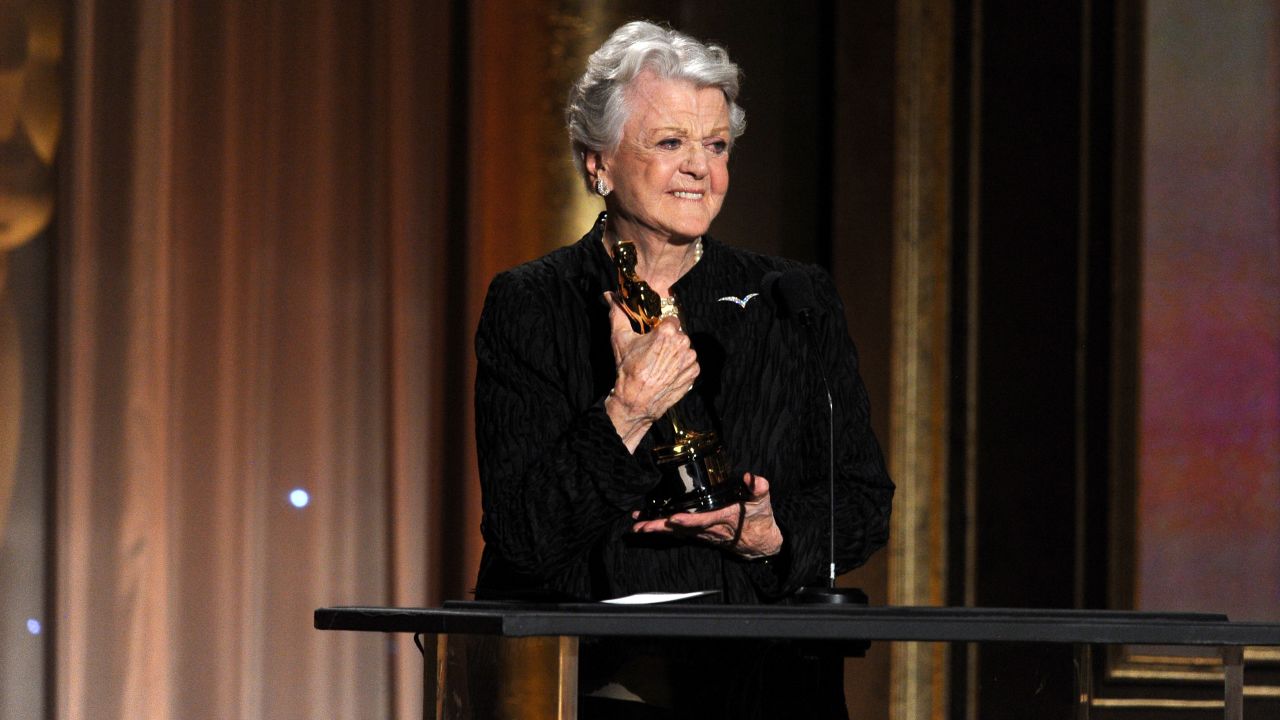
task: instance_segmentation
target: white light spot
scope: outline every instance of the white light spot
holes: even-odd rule
[[[310,500],[309,493],[305,490],[300,488],[296,488],[289,493],[289,501],[295,508],[304,508],[309,504]]]
[[[26,621],[26,626],[28,631],[32,636],[41,634],[42,626],[40,621],[34,618],[31,618]]]

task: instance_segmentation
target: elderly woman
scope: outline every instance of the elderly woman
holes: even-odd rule
[[[736,103],[740,72],[724,50],[644,21],[619,28],[593,55],[570,95],[567,117],[574,158],[588,188],[603,198],[606,212],[580,241],[494,278],[478,329],[476,407],[485,548],[477,586],[479,597],[598,600],[647,591],[718,591],[711,601],[740,604],[786,602],[801,585],[824,582],[828,569],[828,416],[823,374],[829,380],[835,408],[835,562],[841,573],[864,562],[886,539],[893,488],[869,422],[868,404],[840,302],[827,275],[819,269],[722,245],[707,234],[729,187],[729,156],[745,125],[745,113]],[[814,688],[816,674],[779,648],[673,650],[631,644],[584,647],[601,659],[582,664],[599,672],[581,682],[585,694],[604,686],[604,694],[706,717],[782,712],[791,717],[843,716],[840,688]],[[660,479],[652,452],[671,428],[664,416],[675,406],[695,426],[716,432],[740,492],[727,507],[642,519],[638,512]],[[635,272],[661,300],[663,320],[640,334],[621,304],[614,254],[626,242],[635,250]],[[814,334],[782,312],[762,287],[767,274],[788,271],[813,283]],[[682,687],[682,662],[698,664],[695,687]],[[822,708],[805,715],[798,701]]]

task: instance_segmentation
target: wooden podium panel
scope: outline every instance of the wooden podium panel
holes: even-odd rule
[[[484,718],[506,718],[525,720],[571,720],[577,717],[578,637],[507,637],[484,634],[423,635],[420,641],[424,657],[424,718],[436,720],[468,720]]]

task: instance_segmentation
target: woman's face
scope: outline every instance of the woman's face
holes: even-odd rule
[[[630,111],[618,149],[599,155],[599,173],[614,190],[607,200],[611,224],[631,225],[630,229],[663,239],[701,237],[719,212],[729,184],[728,161],[730,140],[729,111],[722,91],[715,87],[699,88],[688,81],[659,79],[648,72],[637,77],[626,92]]]

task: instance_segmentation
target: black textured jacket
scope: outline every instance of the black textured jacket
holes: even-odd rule
[[[654,430],[632,455],[618,437],[602,403],[616,379],[603,292],[616,289],[616,274],[601,241],[602,222],[578,242],[496,276],[490,287],[477,333],[476,429],[483,502],[484,553],[477,585],[477,595],[600,599],[645,591],[723,590],[720,602],[753,603],[777,601],[804,584],[823,584],[827,573],[827,415],[825,394],[814,356],[827,368],[835,403],[837,568],[840,573],[860,564],[887,540],[893,486],[869,422],[868,404],[841,303],[828,276],[818,268],[732,248],[706,237],[702,259],[672,287],[702,370],[695,389],[681,404],[693,427],[718,431],[738,479],[745,470],[767,477],[776,518],[784,537],[784,553],[771,563],[749,562],[695,541],[629,533],[631,514],[658,478],[650,456]],[[817,348],[796,320],[779,316],[771,300],[758,294],[765,273],[800,267],[813,278],[817,300]]]

